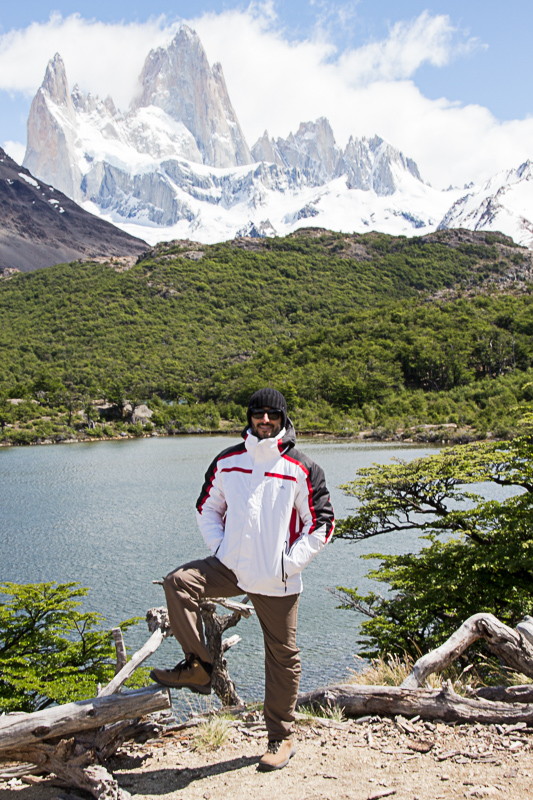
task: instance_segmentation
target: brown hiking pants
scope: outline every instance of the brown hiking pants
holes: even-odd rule
[[[292,731],[301,670],[299,651],[296,645],[296,634],[299,594],[276,596],[248,594],[263,630],[265,653],[265,692],[264,715],[270,741],[288,738]],[[192,654],[207,662],[211,662],[211,656],[206,648],[199,604],[202,599],[217,597],[230,597],[244,594],[238,586],[235,574],[215,557],[211,556],[205,559],[190,562],[170,573],[164,580],[164,586],[171,629],[186,655]]]

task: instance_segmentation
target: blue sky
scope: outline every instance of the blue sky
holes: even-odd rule
[[[64,58],[71,87],[77,81],[83,90],[103,95],[110,93],[122,108],[126,108],[147,51],[169,40],[182,20],[197,30],[211,62],[221,61],[230,95],[250,145],[267,128],[272,136],[285,136],[301,122],[323,115],[329,117],[338,141],[342,146],[350,135],[381,135],[418,162],[424,178],[437,185],[484,179],[500,169],[515,167],[533,154],[533,96],[529,86],[533,56],[530,39],[533,22],[532,0],[509,0],[505,3],[488,0],[441,0],[430,4],[416,0],[355,0],[351,2],[254,0],[253,4],[214,0],[192,2],[94,2],[84,5],[66,0],[33,2],[3,3],[0,13],[0,141],[12,155],[22,153],[29,105],[42,80],[48,59],[58,50]]]

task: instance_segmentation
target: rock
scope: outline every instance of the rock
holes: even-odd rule
[[[119,258],[131,256],[136,258],[148,248],[145,242],[120,230],[113,225],[84,210],[64,194],[43,181],[39,181],[25,168],[20,166],[0,148],[0,217],[2,221],[0,228],[0,271],[4,277],[13,276],[18,271],[26,272],[64,262],[78,260]]]
[[[188,26],[182,26],[168,47],[161,47],[149,53],[140,76],[141,93],[132,106],[132,111],[152,106],[160,107],[168,116],[184,125],[194,138],[203,163],[223,168],[252,163],[252,157],[229,98],[221,65],[216,63],[211,69],[199,38]]]

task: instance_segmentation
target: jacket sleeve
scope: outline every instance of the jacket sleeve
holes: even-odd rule
[[[312,462],[307,465],[302,465],[304,474],[304,480],[300,480],[295,499],[295,508],[303,524],[300,535],[288,550],[284,557],[284,571],[287,578],[301,571],[324,546],[329,540],[333,532],[335,523],[333,510],[323,471],[318,465]]]
[[[215,459],[207,470],[201,492],[196,504],[198,526],[208,548],[214,555],[217,551],[224,536],[224,521],[227,508],[222,486],[222,482],[218,465],[218,459]]]

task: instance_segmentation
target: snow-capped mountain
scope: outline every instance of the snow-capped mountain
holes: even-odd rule
[[[28,142],[24,165],[41,180],[53,185],[90,211],[152,243],[171,238],[191,238],[205,242],[224,240],[251,229],[264,235],[285,234],[306,224],[347,231],[375,230],[406,235],[428,233],[443,225],[455,225],[455,217],[447,217],[465,190],[437,191],[422,181],[416,163],[379,137],[350,139],[344,149],[337,145],[329,122],[324,118],[301,124],[295,134],[274,140],[266,133],[249,149],[232,106],[219,63],[211,68],[197,34],[184,25],[167,47],[150,51],[140,76],[138,93],[127,112],[117,110],[110,96],[103,101],[74,87],[70,93],[63,59],[57,54],[49,64],[43,82],[32,103],[28,124]]]
[[[308,185],[322,185],[337,177],[346,176],[347,188],[352,189],[372,190],[378,195],[389,195],[394,193],[398,187],[394,172],[408,173],[420,181],[420,175],[416,164],[390,145],[378,137],[357,140],[351,137],[344,151],[337,147],[331,127],[326,118],[321,118],[315,122],[302,123],[295,135],[291,133],[287,139],[269,139],[267,130],[252,148],[252,155],[257,162],[272,162],[285,169],[295,168],[299,170]]]
[[[467,228],[471,230],[480,230],[501,231],[512,237],[518,243],[533,249],[533,163],[529,160],[516,169],[499,173],[489,180],[483,187],[473,190],[455,202],[444,217],[439,228]]]

